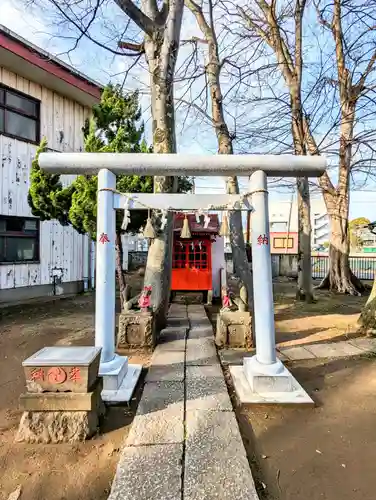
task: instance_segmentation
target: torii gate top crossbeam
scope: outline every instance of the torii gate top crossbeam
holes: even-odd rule
[[[271,155],[197,155],[173,154],[111,153],[41,153],[39,159],[39,166],[48,172],[64,174],[96,174],[102,169],[108,169],[115,174],[163,176],[195,175],[212,176],[248,176],[257,170],[263,170],[268,176],[281,177],[317,177],[323,174],[327,165],[326,158],[318,156]]]

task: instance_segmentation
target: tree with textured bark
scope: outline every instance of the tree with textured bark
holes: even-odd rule
[[[370,2],[365,2],[335,0],[330,3],[319,0],[315,5],[319,23],[330,34],[334,44],[336,68],[336,76],[331,81],[338,94],[338,121],[339,125],[338,164],[338,180],[336,189],[327,174],[322,177],[320,183],[330,219],[331,235],[329,250],[330,268],[328,276],[323,280],[321,287],[355,295],[364,291],[364,287],[351,271],[349,263],[349,244],[348,229],[350,176],[354,165],[354,152],[359,146],[356,135],[357,114],[360,107],[364,106],[364,101],[374,85],[376,54],[373,37],[376,30],[373,20],[376,10]],[[318,154],[318,147],[309,131],[309,125],[306,121],[307,143],[311,154]]]
[[[114,32],[105,40],[95,30],[105,14],[106,9],[111,9],[110,3],[99,0],[23,0],[28,4],[52,6],[58,17],[57,23],[64,24],[76,33],[75,48],[84,37],[115,55],[121,55],[135,58],[135,64],[144,56],[150,77],[151,109],[154,153],[176,153],[174,97],[174,76],[179,47],[184,0],[141,0],[140,6],[131,0],[112,0],[125,16],[122,28]],[[145,275],[145,284],[152,286],[152,302],[156,315],[158,326],[162,326],[165,321],[168,306],[172,261],[172,241],[173,221],[170,213],[164,231],[159,231],[161,214],[154,210],[153,217],[158,236],[150,244]],[[154,192],[178,192],[178,178],[155,176],[154,181]],[[112,10],[112,18],[109,22],[112,28],[121,24],[119,19],[114,19]],[[131,37],[132,41],[124,40]],[[112,45],[116,39],[116,46]]]
[[[134,45],[121,42],[122,48],[145,54],[150,77],[152,126],[153,138],[153,153],[176,153],[174,93],[174,76],[180,41],[180,36],[184,4],[184,0],[164,0],[160,7],[155,0],[141,0],[141,10],[130,0],[114,0],[120,9],[131,18],[142,31],[144,38],[141,44],[135,49]],[[158,327],[164,326],[168,309],[172,262],[172,249],[173,217],[169,213],[166,227],[163,232],[159,231],[156,238],[152,242],[149,249],[144,281],[148,285],[152,285],[152,303],[155,311]],[[178,185],[177,179],[170,177],[154,177],[154,192],[177,192]],[[154,212],[154,222],[158,229],[160,221],[160,214]]]
[[[278,17],[276,1],[268,2],[264,0],[256,0],[254,6],[246,8],[238,6],[237,10],[247,30],[258,37],[271,48],[277,60],[278,66],[289,92],[289,99],[291,114],[291,133],[293,141],[293,148],[296,155],[307,155],[303,122],[302,86],[303,74],[303,18],[306,6],[306,0],[292,0],[289,4],[290,9],[287,13],[286,4],[283,16]],[[310,199],[308,177],[297,178],[298,219],[298,269],[297,298],[309,302],[313,300],[311,261],[311,240]],[[289,40],[287,40],[282,24],[283,20],[293,23]]]
[[[47,141],[43,138],[32,165],[29,201],[33,214],[43,220],[57,219],[63,225],[71,224],[80,234],[88,234],[92,240],[96,241],[97,213],[97,176],[78,176],[69,187],[63,187],[59,175],[49,174],[41,170],[38,163],[39,153],[47,150]],[[111,152],[148,153],[150,149],[143,139],[144,126],[141,120],[141,111],[139,106],[137,93],[125,94],[120,86],[107,85],[102,93],[100,102],[93,106],[91,119],[86,122],[83,128],[84,138],[84,148],[86,152]],[[117,179],[116,188],[121,192],[140,192],[149,193],[153,192],[153,178],[149,176],[134,176],[119,175]],[[122,213],[118,210],[116,225],[116,265],[121,302],[125,301],[125,281],[122,268]],[[137,233],[146,220],[145,211],[131,211],[131,217],[126,232]],[[178,178],[178,189],[185,192],[190,189],[191,183],[186,177]]]
[[[221,70],[224,62],[220,60],[219,51],[219,46],[216,31],[214,17],[214,9],[212,0],[208,0],[207,11],[208,9],[208,17],[204,13],[203,6],[193,0],[185,0],[185,4],[195,17],[199,28],[203,35],[203,39],[194,38],[189,41],[193,44],[202,43],[207,47],[207,62],[205,66],[206,78],[211,101],[211,121],[217,138],[218,150],[218,154],[233,154],[233,141],[234,137],[230,132],[225,117],[223,98],[221,87]],[[229,218],[230,240],[232,251],[235,274],[239,277],[246,287],[248,292],[249,305],[251,305],[252,291],[252,281],[245,246],[241,211],[231,210],[228,212]],[[239,194],[239,186],[237,177],[228,177],[226,181],[227,194]]]
[[[359,294],[364,290],[363,284],[352,274],[349,264],[349,249],[348,224],[350,179],[357,171],[363,183],[374,161],[374,151],[372,140],[375,136],[375,128],[370,116],[374,105],[373,93],[375,88],[375,65],[376,53],[372,36],[376,30],[372,19],[376,13],[376,5],[368,0],[361,1],[349,0],[345,2],[338,0],[329,1],[321,0],[315,3],[305,3],[301,0],[282,1],[272,0],[256,0],[257,12],[247,7],[230,4],[241,20],[242,28],[251,33],[253,40],[264,41],[276,57],[278,65],[265,77],[269,82],[275,80],[275,69],[279,69],[289,93],[290,103],[289,115],[294,125],[300,130],[293,136],[295,152],[297,147],[296,136],[305,138],[302,146],[310,155],[327,154],[338,173],[337,187],[332,180],[333,176],[326,172],[319,180],[330,221],[331,233],[329,252],[329,272],[320,286],[340,293]],[[297,35],[304,39],[304,23],[300,15],[303,7],[314,8],[319,23],[313,26],[306,20],[310,35],[306,37],[307,49],[302,51],[302,42],[297,46]],[[299,80],[289,78],[288,71],[292,72],[299,61],[307,74],[305,81],[300,79],[301,100],[292,98],[299,94]],[[271,118],[272,129],[280,130],[280,117]],[[275,98],[279,113],[283,107],[287,117],[285,103],[279,98]],[[295,19],[294,30],[291,30],[291,18]],[[283,139],[279,138],[275,141],[283,145]],[[270,93],[275,96],[274,89]]]

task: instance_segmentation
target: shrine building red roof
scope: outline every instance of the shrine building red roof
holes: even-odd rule
[[[187,217],[190,229],[191,235],[214,234],[218,234],[220,229],[220,224],[219,219],[217,214],[209,214],[210,220],[208,227],[205,227],[204,216],[200,216],[200,224],[196,220],[196,215],[192,214],[176,213],[174,216],[174,231],[179,232],[181,231],[183,224],[184,218]]]

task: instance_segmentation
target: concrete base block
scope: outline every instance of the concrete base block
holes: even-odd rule
[[[131,399],[134,391],[141,374],[142,370],[142,365],[137,365],[129,364],[126,374],[123,379],[119,385],[116,389],[103,389],[101,396],[103,401],[108,404],[114,404],[126,402],[127,404]]]
[[[283,371],[274,375],[267,376],[256,372],[252,374],[250,370],[245,370],[244,366],[230,366],[230,372],[233,380],[235,391],[241,405],[253,404],[270,404],[281,405],[302,404],[314,406],[314,402],[290,372],[283,365]]]
[[[260,364],[255,356],[243,359],[243,367],[246,378],[253,392],[261,393],[266,392],[266,393],[277,392],[289,392],[293,391],[292,376],[280,361],[278,360],[273,365],[267,366]]]
[[[129,368],[128,361],[128,357],[124,356],[120,356],[116,354],[113,360],[109,362],[105,363],[101,363],[99,369],[99,376],[103,378],[103,389],[106,391],[113,391],[118,389],[127,373]]]
[[[98,379],[96,386],[92,392],[85,393],[65,392],[24,393],[20,397],[20,406],[22,410],[27,411],[39,412],[42,411],[96,411],[101,415],[103,412],[103,404],[101,399],[102,383],[102,379]]]
[[[98,413],[95,411],[43,411],[38,412],[26,411],[22,415],[16,439],[17,442],[37,443],[46,444],[51,443],[55,444],[60,443],[70,443],[83,441],[89,438],[98,431]]]

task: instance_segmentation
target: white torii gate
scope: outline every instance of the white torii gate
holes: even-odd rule
[[[213,156],[170,154],[86,153],[41,153],[39,159],[40,167],[48,172],[61,174],[98,175],[97,234],[95,333],[95,345],[102,348],[100,372],[104,382],[103,399],[111,402],[129,401],[141,369],[136,365],[128,365],[128,359],[115,354],[115,209],[124,209],[127,196],[116,194],[116,174],[162,176],[196,175],[213,176],[250,176],[249,192],[247,196],[239,195],[129,194],[131,200],[130,209],[151,208],[158,209],[193,210],[206,209],[220,205],[231,206],[237,209],[251,209],[248,196],[252,199],[252,248],[254,317],[256,344],[256,355],[251,358],[245,358],[243,367],[236,367],[232,372],[237,392],[242,402],[313,402],[276,356],[268,207],[267,184],[267,175],[278,177],[317,177],[323,174],[326,168],[326,158],[317,156],[269,155],[217,155]]]

